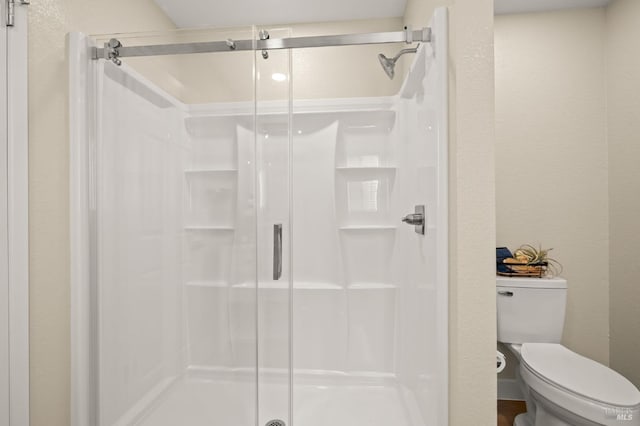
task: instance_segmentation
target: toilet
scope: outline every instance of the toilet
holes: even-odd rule
[[[514,425],[519,426],[593,426],[597,425],[616,426],[640,426],[640,391],[625,377],[605,366],[571,351],[560,344],[564,324],[567,289],[567,281],[561,278],[497,277],[496,289],[497,297],[497,340],[507,345],[520,362],[517,379],[526,400],[527,412],[517,416]]]

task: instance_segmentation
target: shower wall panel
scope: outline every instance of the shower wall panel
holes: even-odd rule
[[[213,373],[236,368],[251,369],[255,364],[255,259],[255,249],[254,150],[253,117],[248,112],[240,115],[221,115],[207,112],[206,108],[202,108],[196,113],[189,113],[184,119],[187,151],[184,169],[184,262],[183,277],[186,313],[187,368],[196,371]]]
[[[447,151],[446,139],[447,123],[443,119],[446,102],[442,58],[438,58],[432,45],[426,45],[417,55],[398,99],[398,113],[400,118],[397,136],[402,142],[398,148],[398,169],[397,180],[399,201],[395,205],[405,209],[400,215],[412,213],[415,205],[425,205],[425,236],[418,236],[412,226],[403,226],[398,234],[394,254],[394,274],[399,280],[396,353],[397,359],[397,377],[402,386],[409,391],[410,399],[425,424],[445,424],[446,413],[436,408],[443,397],[441,393],[442,385],[447,375],[443,348],[437,345],[446,342],[446,330],[447,288],[442,284],[447,282],[447,169],[446,165]]]
[[[292,209],[294,218],[292,246],[294,250],[292,262],[293,267],[294,287],[302,289],[307,287],[328,288],[342,284],[340,270],[341,265],[339,240],[336,225],[336,205],[334,193],[334,164],[336,144],[339,122],[339,116],[332,114],[316,113],[312,114],[293,114],[292,177]]]
[[[98,338],[100,425],[111,425],[135,415],[135,407],[141,399],[161,389],[182,371],[181,306],[176,301],[181,299],[182,173],[181,159],[184,152],[183,112],[159,91],[139,77],[106,63],[103,70],[104,75],[99,93],[101,100],[98,115],[97,167],[96,174],[97,189],[95,202],[97,225],[98,256],[97,275],[99,328]]]
[[[398,212],[393,210],[396,168],[397,132],[393,97],[353,100],[305,101],[293,114],[291,164],[293,230],[291,247],[285,246],[283,276],[280,281],[272,281],[272,223],[284,223],[284,241],[288,240],[289,193],[285,192],[287,175],[270,171],[287,169],[289,142],[288,115],[281,112],[282,104],[271,104],[271,111],[258,115],[256,139],[257,175],[252,175],[250,117],[241,111],[249,107],[235,104],[195,105],[186,119],[191,157],[201,165],[187,165],[187,174],[200,173],[211,189],[208,205],[220,215],[235,200],[234,217],[205,225],[188,224],[189,233],[210,239],[206,255],[200,257],[196,246],[185,246],[185,260],[210,271],[187,283],[187,291],[195,295],[187,297],[189,365],[191,371],[219,373],[226,370],[252,367],[255,359],[250,355],[255,319],[250,310],[257,296],[261,368],[282,372],[288,368],[289,334],[289,297],[293,298],[293,364],[300,373],[322,372],[387,377],[395,372],[396,310],[397,281],[392,269]],[[242,248],[243,241],[252,241],[250,234],[256,224],[251,221],[253,202],[259,211],[257,257],[259,274],[256,294],[255,269],[251,266],[256,252],[250,245]],[[187,186],[186,204],[197,205],[196,197],[206,198],[204,193],[193,193]],[[217,148],[224,160],[205,160]],[[291,289],[289,283],[289,266],[293,275]],[[208,306],[216,312],[205,312]]]

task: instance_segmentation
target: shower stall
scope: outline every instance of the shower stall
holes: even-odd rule
[[[72,296],[72,426],[292,426],[441,426],[447,424],[448,341],[447,286],[447,10],[437,10],[428,28],[385,33],[297,37],[291,28],[249,28],[183,30],[159,34],[69,35],[70,80]],[[394,54],[405,48],[416,48],[396,64]],[[384,70],[377,52],[386,51]],[[351,59],[342,65],[336,57]]]

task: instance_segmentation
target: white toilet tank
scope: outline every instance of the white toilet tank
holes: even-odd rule
[[[567,281],[561,278],[540,278],[506,277],[497,276],[496,280],[497,304],[497,338],[499,342],[520,344],[525,343],[560,343],[564,326],[567,288]]]

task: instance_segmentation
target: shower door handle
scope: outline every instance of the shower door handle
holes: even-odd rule
[[[282,224],[274,224],[273,229],[273,280],[279,280],[282,275]]]

